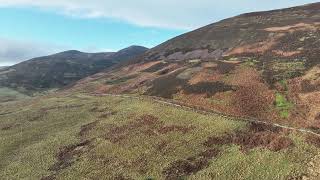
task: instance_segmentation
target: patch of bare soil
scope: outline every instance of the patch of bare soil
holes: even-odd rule
[[[294,145],[293,141],[289,138],[284,136],[280,129],[256,123],[252,123],[247,131],[239,131],[235,133],[226,135],[221,137],[210,137],[204,144],[205,146],[210,147],[217,145],[222,145],[235,144],[241,146],[241,148],[245,153],[251,149],[258,147],[266,148],[272,151],[276,152],[281,150],[286,149]]]
[[[210,162],[211,159],[217,156],[220,152],[220,150],[215,148],[211,148],[195,156],[193,156],[183,160],[179,160],[171,163],[165,168],[164,168],[163,172],[162,172],[165,177],[166,180],[173,180],[182,179],[203,169],[209,166]]]

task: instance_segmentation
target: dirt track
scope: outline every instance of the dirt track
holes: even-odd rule
[[[211,110],[206,110],[202,108],[198,107],[191,107],[186,105],[182,105],[182,104],[176,101],[157,97],[149,96],[135,96],[129,95],[109,94],[91,94],[89,95],[98,96],[108,96],[125,98],[134,99],[147,99],[152,100],[158,103],[185,109],[190,111],[194,111],[203,114],[212,114],[217,115],[233,120],[243,121],[252,122],[260,124],[270,125],[274,127],[278,127],[284,129],[301,132],[303,133],[310,134],[320,137],[320,134],[317,133],[307,129],[303,129],[291,127],[290,126],[282,125],[275,123],[271,123],[261,120],[252,118],[244,117],[238,117],[232,116]]]

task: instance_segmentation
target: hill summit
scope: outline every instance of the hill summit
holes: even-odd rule
[[[71,50],[47,56],[35,58],[4,69],[0,73],[0,86],[15,88],[22,88],[33,91],[36,91],[62,87],[70,84],[80,79],[96,73],[114,65],[128,60],[145,52],[147,48],[140,46],[132,46],[116,52],[90,53],[81,52],[76,50]]]

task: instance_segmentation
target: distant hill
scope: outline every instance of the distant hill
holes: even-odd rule
[[[78,82],[74,89],[88,89],[91,93],[94,84],[96,93],[136,93],[178,100],[179,102],[194,106],[198,106],[232,115],[244,117],[251,117],[315,129],[320,131],[320,40],[320,3],[316,3],[302,6],[270,11],[247,13],[218,22],[179,36],[151,49],[142,55],[111,71],[97,74],[83,81]]]
[[[86,53],[74,50],[67,51],[48,56],[35,58],[4,69],[0,70],[0,86],[3,86],[13,88],[21,88],[33,91],[44,90],[54,88],[59,88],[74,82],[82,78],[96,73],[120,62],[126,61],[145,52],[147,48],[139,46],[132,46],[116,52],[96,53]]]

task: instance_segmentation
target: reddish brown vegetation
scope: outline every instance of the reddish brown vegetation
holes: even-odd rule
[[[234,115],[241,116],[247,116],[265,119],[272,117],[272,112],[270,112],[270,108],[274,101],[274,93],[264,82],[260,76],[259,72],[253,68],[243,67],[238,67],[234,72],[227,82],[237,87],[236,91],[231,94],[231,103],[232,107],[236,113]]]
[[[243,54],[263,54],[268,51],[274,46],[278,43],[279,39],[285,35],[284,33],[279,33],[274,36],[270,37],[271,38],[264,40],[266,41],[251,44],[245,45],[238,47],[235,48],[225,54],[225,56],[229,56]]]
[[[89,132],[90,131],[97,125],[98,121],[94,121],[94,122],[81,126],[81,128],[79,134],[82,138],[83,137],[86,136]]]
[[[144,115],[135,120],[124,125],[120,126],[110,125],[105,137],[107,139],[113,143],[117,143],[129,138],[132,133],[144,135],[149,136],[156,136],[160,134],[166,134],[172,132],[178,132],[184,134],[192,130],[194,128],[192,127],[181,126],[175,125],[166,125],[156,117],[151,115]]]
[[[284,26],[280,27],[274,27],[266,28],[263,30],[270,32],[279,32],[292,33],[296,31],[304,31],[308,30],[313,31],[317,31],[319,28],[319,24],[320,23],[316,22],[311,24],[305,23],[299,23],[291,25]]]
[[[77,157],[81,156],[87,149],[90,143],[89,139],[78,144],[71,145],[61,148],[60,151],[57,156],[58,162],[53,165],[50,169],[52,171],[58,171],[68,167],[74,162]]]
[[[237,110],[239,115],[242,116],[247,116],[252,117],[263,118],[263,119],[269,116],[270,118],[269,110],[274,101],[274,94],[268,91],[267,87],[262,85],[254,85],[246,87],[239,87],[232,96],[232,103]]]
[[[310,135],[310,136],[307,137],[307,143],[311,144],[319,148],[320,148],[320,137],[318,137]]]
[[[239,131],[235,133],[226,135],[221,137],[210,137],[204,144],[209,147],[211,147],[214,145],[221,145],[236,144],[240,146],[244,152],[257,147],[261,147],[266,148],[272,151],[279,151],[283,149],[286,149],[293,145],[293,141],[289,138],[282,135],[280,129],[264,125],[253,123],[252,123],[248,131]]]
[[[166,180],[173,180],[180,179],[195,173],[209,166],[210,160],[218,155],[220,151],[219,150],[215,148],[211,148],[195,156],[190,157],[184,160],[180,160],[173,162],[167,167],[163,170],[163,174],[164,174]]]

